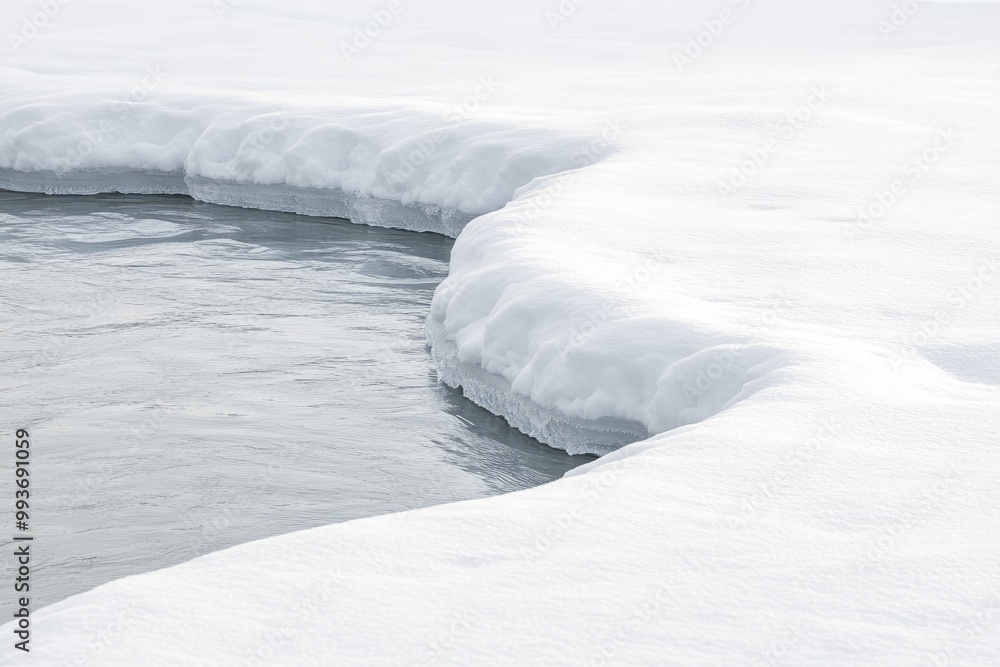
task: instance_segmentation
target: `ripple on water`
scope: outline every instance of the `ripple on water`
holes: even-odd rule
[[[543,483],[588,460],[545,447],[436,382],[424,339],[423,322],[435,287],[446,274],[451,241],[445,237],[198,203],[183,197],[100,196],[53,197],[0,192],[3,275],[0,338],[5,423],[33,424],[33,530],[42,539],[34,600],[44,605],[122,576],[162,567],[248,540],[366,516],[516,490]]]

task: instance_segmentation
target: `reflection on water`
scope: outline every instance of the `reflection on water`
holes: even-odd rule
[[[543,483],[588,460],[544,447],[436,382],[421,329],[435,285],[445,276],[451,241],[436,235],[371,228],[343,222],[201,204],[182,197],[109,196],[51,197],[0,192],[0,300],[0,415],[7,430],[27,425],[32,431],[32,529],[36,537],[32,604],[45,605],[115,578],[170,565],[213,550],[280,533],[394,511],[515,490]],[[9,575],[10,555],[0,558]]]

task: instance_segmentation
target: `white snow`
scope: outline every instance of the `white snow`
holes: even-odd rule
[[[552,484],[506,496],[357,521],[242,545],[161,571],[124,579],[34,613],[31,662],[5,646],[3,664],[178,665],[779,665],[1000,665],[1000,388],[997,373],[1000,315],[998,3],[756,2],[528,1],[470,5],[453,0],[385,3],[180,0],[153,5],[97,0],[63,4],[0,68],[0,179],[5,187],[50,191],[184,191],[211,201],[313,213],[348,213],[357,221],[458,233],[448,278],[438,290],[426,325],[443,378],[555,447],[601,451],[641,438]],[[0,10],[0,23],[16,33],[40,4],[9,1]]]
[[[53,118],[40,110],[34,114],[17,107],[0,118],[4,132],[0,145],[0,187],[57,194],[88,194],[105,191],[186,194],[210,202],[339,217],[349,216],[360,222],[439,232],[454,236],[473,215],[499,208],[534,177],[570,169],[577,141],[554,132],[467,121],[446,125],[446,116],[386,108],[350,113],[328,109],[311,116],[300,111],[282,110],[268,113],[259,107],[206,102],[195,109],[182,111],[107,101],[96,103],[81,100],[65,118]],[[384,209],[400,221],[390,225]],[[404,219],[415,216],[420,220],[407,224]]]

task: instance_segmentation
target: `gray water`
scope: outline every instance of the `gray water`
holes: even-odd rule
[[[30,599],[36,608],[123,576],[156,569],[250,540],[351,519],[506,492],[541,484],[588,460],[548,448],[508,427],[505,422],[438,383],[424,340],[423,323],[435,286],[445,277],[451,241],[441,236],[357,226],[350,223],[202,204],[183,197],[112,196],[51,197],[0,192],[0,422],[10,442],[16,428],[29,428],[32,442],[30,529],[35,538]],[[10,526],[0,536],[13,534],[13,446],[7,446],[0,485]],[[4,583],[13,581],[12,547],[8,538],[2,557]],[[5,614],[13,601],[13,593],[0,599]]]

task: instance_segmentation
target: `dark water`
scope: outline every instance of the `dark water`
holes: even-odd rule
[[[206,205],[181,197],[110,196],[51,197],[0,192],[0,422],[12,441],[15,428],[29,428],[32,438],[30,527],[35,538],[32,601],[36,608],[119,577],[163,567],[242,542],[329,523],[520,489],[547,482],[586,460],[542,446],[437,382],[422,331],[433,290],[446,274],[451,240],[439,236],[358,226],[345,222]],[[13,490],[11,441],[0,483]],[[12,581],[10,542],[3,554],[4,581]],[[7,515],[13,533],[13,501]]]

